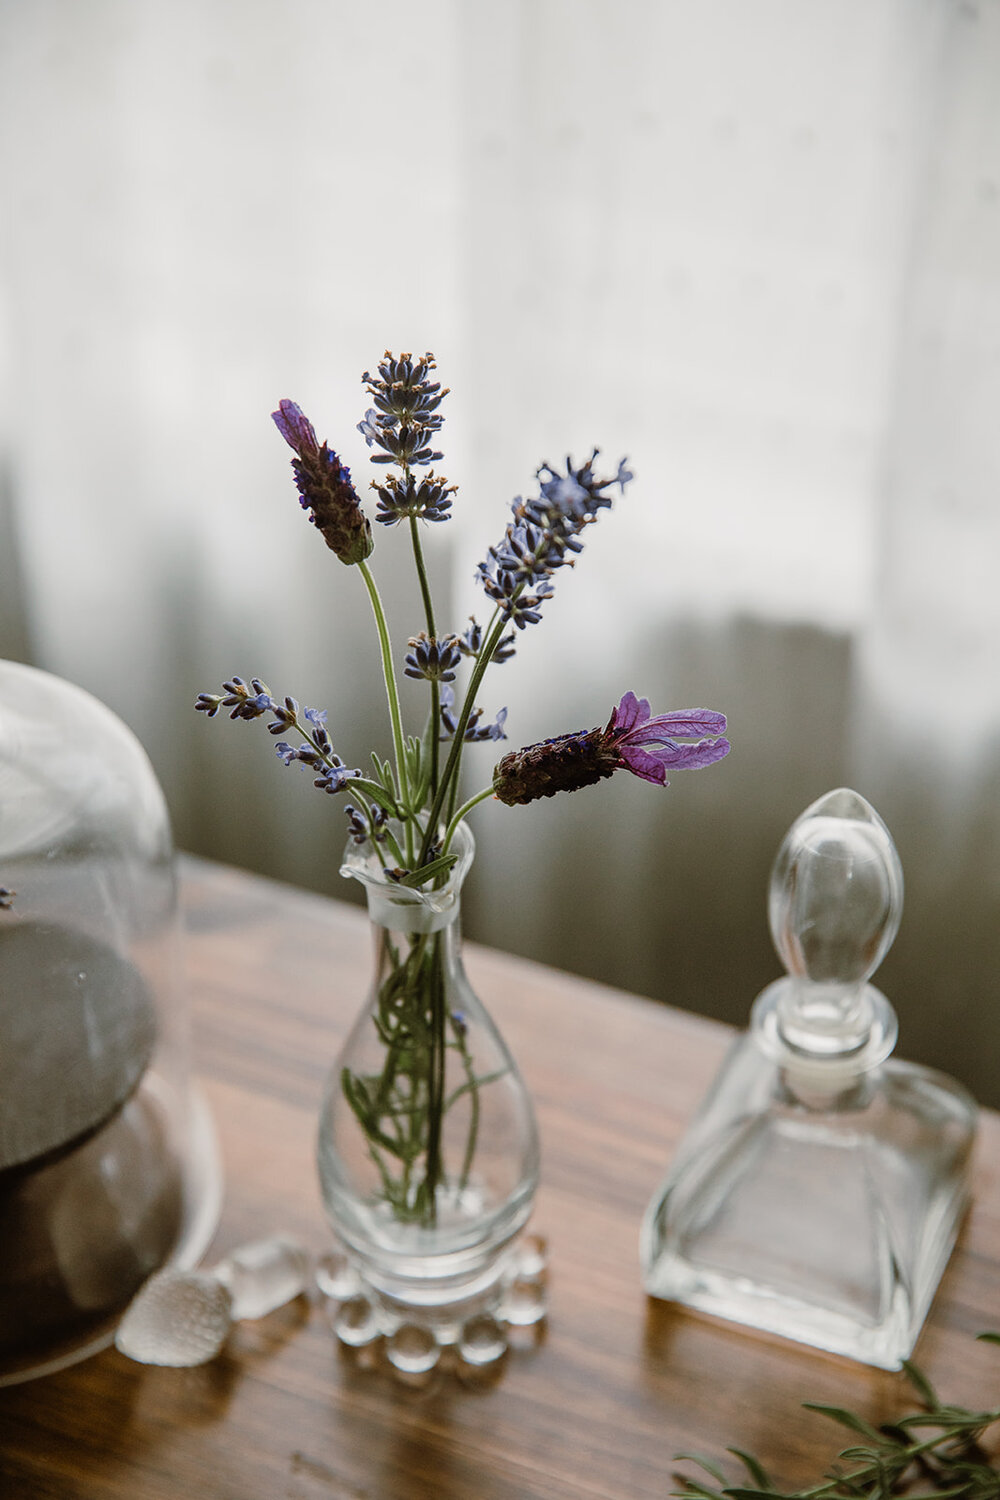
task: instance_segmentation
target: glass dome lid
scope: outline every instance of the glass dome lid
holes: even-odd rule
[[[129,729],[95,698],[51,675],[20,664],[0,662],[0,1301],[0,1385],[72,1363],[110,1342],[119,1316],[149,1272],[166,1263],[191,1264],[201,1256],[216,1225],[220,1198],[218,1158],[208,1114],[190,1083],[186,999],[181,978],[175,866],[166,805],[147,756]]]

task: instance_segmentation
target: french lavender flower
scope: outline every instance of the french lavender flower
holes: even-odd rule
[[[374,547],[370,524],[362,509],[348,469],[326,444],[319,445],[313,426],[293,401],[282,399],[272,417],[279,431],[296,455],[291,464],[302,507],[311,511],[311,520],[321,532],[328,547],[348,566],[367,560]]]
[[[493,788],[496,798],[509,805],[523,804],[564,791],[573,791],[611,776],[617,769],[626,769],[644,780],[666,787],[667,768],[692,769],[709,765],[729,754],[730,742],[722,737],[727,725],[724,714],[705,709],[681,710],[651,717],[650,703],[628,691],[614,710],[606,727],[572,732],[514,751],[503,757],[494,770]],[[677,743],[705,735],[694,743]]]

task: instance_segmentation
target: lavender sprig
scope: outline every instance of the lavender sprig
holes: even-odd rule
[[[397,358],[387,351],[374,378],[367,370],[362,378],[375,403],[358,427],[369,446],[378,450],[371,457],[376,464],[395,464],[407,469],[413,466],[424,466],[440,460],[444,454],[433,449],[432,443],[444,420],[438,409],[448,391],[428,378],[436,367],[433,355],[429,353],[416,360],[407,353]]]
[[[397,466],[401,474],[388,476],[383,483],[371,482],[379,497],[378,519],[388,525],[408,517],[412,551],[424,608],[427,637],[437,637],[432,595],[423,556],[418,520],[439,522],[448,519],[455,486],[431,472],[417,481],[412,468],[425,466],[444,457],[432,445],[444,421],[439,408],[448,391],[430,377],[437,365],[429,351],[420,360],[405,352],[398,359],[387,350],[374,378],[367,370],[362,378],[375,403],[358,427],[373,452],[372,462]],[[431,737],[428,785],[435,794],[439,780],[438,739]],[[436,725],[439,709],[439,680],[431,674],[430,722]],[[426,836],[422,849],[422,863],[429,859]]]
[[[571,566],[583,547],[582,533],[613,500],[607,491],[617,484],[622,494],[633,476],[622,459],[614,476],[599,478],[593,468],[599,451],[596,447],[590,459],[576,469],[567,457],[565,475],[544,463],[537,472],[540,483],[538,496],[526,501],[518,497],[512,504],[513,517],[500,543],[490,548],[475,572],[480,584],[508,622],[521,629],[540,620],[542,604],[553,594],[552,576],[560,567]]]
[[[337,793],[350,786],[357,792],[363,792],[379,804],[387,815],[400,816],[395,786],[388,786],[384,780],[372,781],[364,777],[360,768],[352,769],[336,754],[326,728],[327,711],[301,707],[294,698],[276,699],[262,679],[252,678],[249,684],[241,677],[235,676],[224,684],[222,694],[201,693],[194,706],[211,718],[224,708],[230,708],[229,718],[249,721],[272,715],[266,729],[274,737],[294,728],[305,740],[297,747],[282,739],[275,747],[277,757],[286,767],[298,762],[315,773],[313,785],[324,792]]]

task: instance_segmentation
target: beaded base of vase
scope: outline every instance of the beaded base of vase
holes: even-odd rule
[[[446,1367],[468,1382],[492,1376],[502,1364],[510,1347],[536,1343],[547,1315],[548,1248],[544,1238],[535,1234],[524,1234],[509,1248],[497,1264],[497,1273],[484,1291],[459,1303],[438,1304],[432,1310],[389,1299],[366,1280],[355,1258],[339,1248],[321,1258],[316,1269],[316,1282],[327,1306],[330,1325],[342,1349],[365,1358],[376,1352],[399,1380],[420,1385]]]
[[[318,1142],[318,1175],[327,1216],[345,1255],[345,1276],[357,1279],[350,1296],[362,1296],[380,1333],[390,1336],[401,1327],[422,1327],[436,1347],[455,1343],[474,1318],[499,1318],[517,1267],[517,1243],[530,1215],[538,1177],[538,1144],[533,1109],[512,1055],[468,981],[461,959],[460,891],[475,852],[471,832],[460,824],[451,847],[459,858],[437,890],[392,885],[372,844],[349,844],[342,871],[365,884],[375,943],[375,976],[371,992],[329,1077],[321,1112]]]
[[[888,1058],[898,1034],[895,1014],[886,997],[867,982],[896,936],[902,904],[902,874],[890,834],[874,810],[859,794],[842,788],[819,800],[794,823],[776,859],[770,890],[771,933],[789,974],[766,988],[754,1004],[749,1031],[736,1042],[647,1212],[640,1240],[644,1279],[649,1294],[884,1368],[897,1369],[912,1351],[951,1251],[969,1198],[968,1170],[976,1123],[976,1104],[961,1086],[935,1070]]]

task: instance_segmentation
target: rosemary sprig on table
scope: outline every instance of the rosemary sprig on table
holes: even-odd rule
[[[743,1484],[729,1484],[723,1471],[713,1462],[697,1454],[678,1454],[677,1460],[697,1463],[715,1482],[714,1486],[682,1474],[674,1475],[681,1487],[671,1493],[687,1500],[884,1500],[904,1494],[911,1500],[943,1500],[943,1496],[974,1500],[1000,1500],[1000,1468],[980,1445],[986,1431],[1000,1420],[1000,1407],[979,1411],[943,1403],[922,1371],[911,1362],[904,1362],[904,1370],[925,1408],[876,1427],[850,1410],[816,1403],[804,1403],[805,1408],[826,1416],[856,1435],[857,1440],[839,1452],[838,1460],[815,1484],[791,1492],[777,1488],[757,1458],[733,1447],[728,1449],[743,1466],[749,1479]],[[982,1333],[979,1340],[1000,1344],[999,1333]]]

